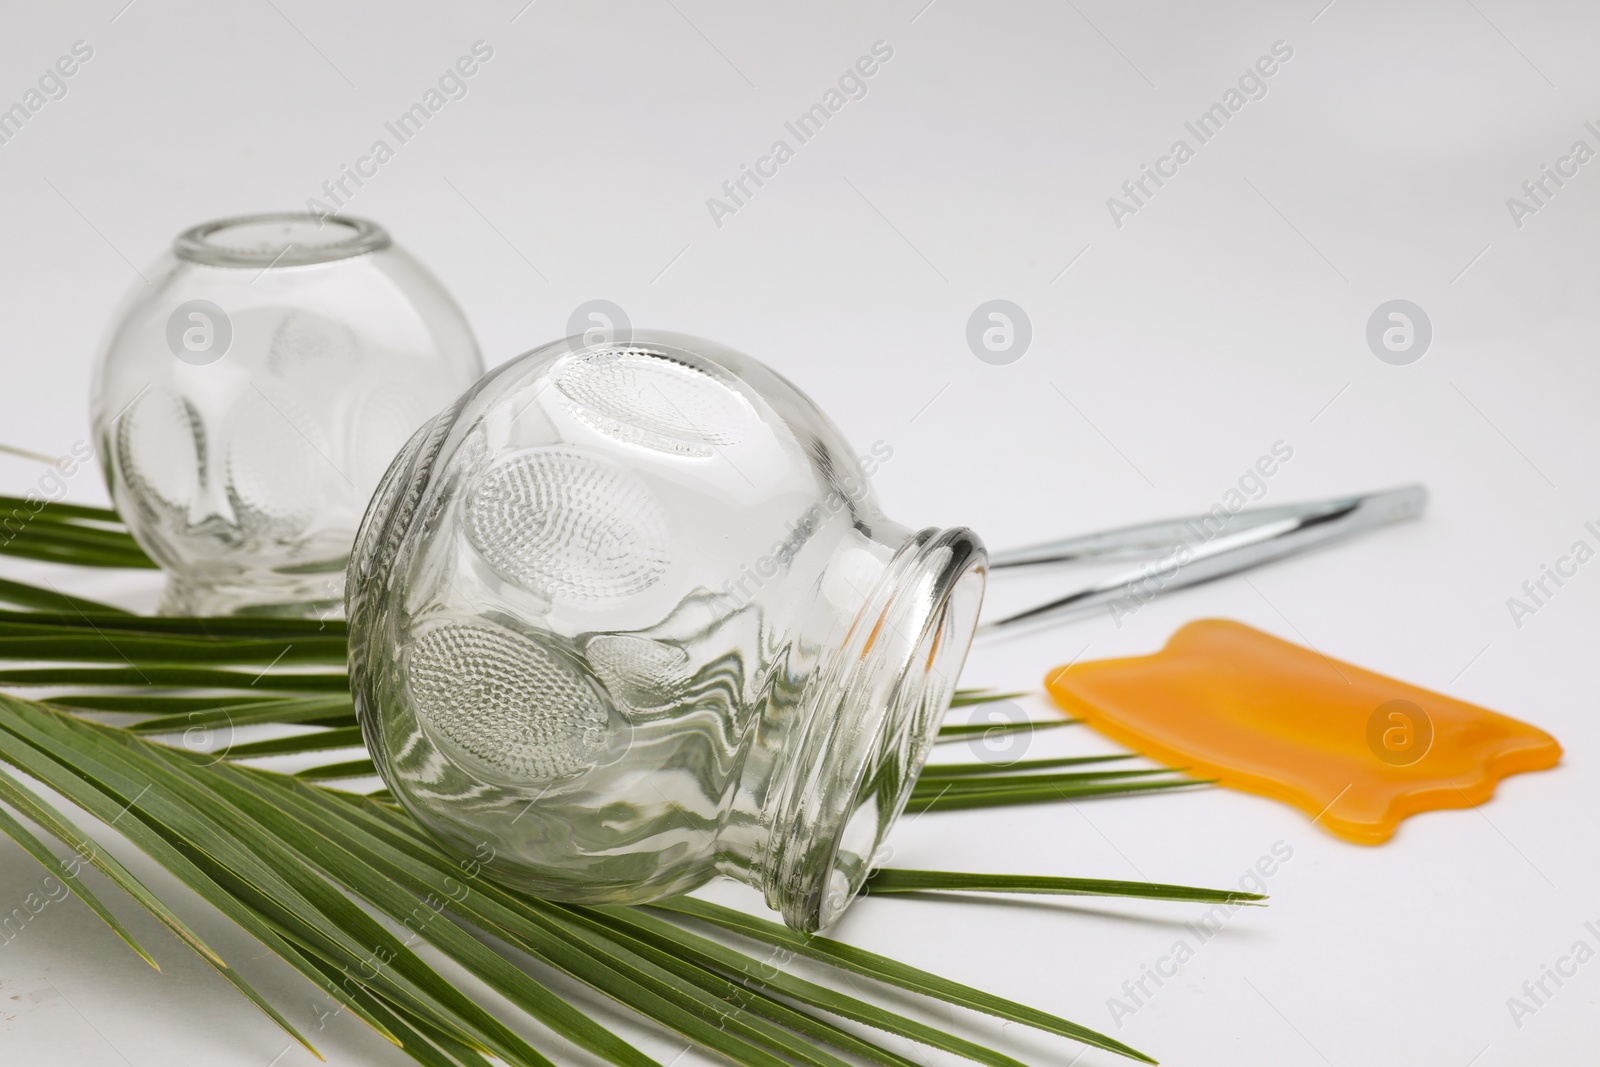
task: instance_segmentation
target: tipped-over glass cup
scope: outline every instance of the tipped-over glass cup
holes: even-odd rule
[[[754,360],[710,341],[667,333],[637,333],[626,341],[561,340],[496,369],[413,437],[388,471],[363,523],[347,582],[352,691],[367,744],[392,794],[425,825],[500,880],[547,898],[588,903],[637,903],[685,892],[722,873],[755,886],[792,927],[811,932],[831,925],[860,888],[925,759],[965,659],[982,600],[987,553],[967,528],[909,530],[882,515],[867,478],[893,451],[881,444],[862,461],[834,426],[794,385]]]
[[[393,455],[446,397],[456,396],[483,373],[479,350],[463,315],[441,284],[376,225],[361,219],[279,214],[219,220],[186,230],[124,302],[97,366],[90,412],[112,499],[138,542],[168,575],[160,610],[167,614],[311,614],[339,611],[348,556],[366,504]]]

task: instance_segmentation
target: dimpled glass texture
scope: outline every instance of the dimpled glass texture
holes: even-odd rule
[[[981,542],[966,528],[908,530],[882,515],[867,480],[894,452],[881,442],[863,460],[797,388],[754,360],[706,340],[656,332],[594,343],[575,337],[537,349],[497,369],[416,433],[390,467],[362,525],[347,584],[352,689],[366,741],[390,790],[423,824],[500,880],[553,900],[633,904],[687,891],[722,873],[754,885],[790,925],[807,932],[829,926],[858,891],[907,796],[947,708],[977,620],[987,559]]]
[[[167,614],[334,614],[341,608],[345,566],[366,503],[395,453],[446,397],[457,395],[483,372],[477,345],[460,310],[437,280],[370,221],[287,214],[220,220],[187,230],[129,297],[115,322],[98,364],[92,400],[93,427],[114,503],[140,544],[169,576],[160,609]]]

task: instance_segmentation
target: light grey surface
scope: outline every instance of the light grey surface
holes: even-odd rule
[[[911,2],[767,6],[672,2],[320,7],[297,0],[210,5],[115,0],[90,6],[7,8],[0,37],[0,105],[10,104],[79,39],[95,53],[0,152],[4,441],[56,456],[86,436],[89,362],[116,303],[179,230],[210,217],[299,206],[383,137],[396,151],[349,203],[433,267],[467,310],[491,365],[559,334],[585,300],[613,300],[635,323],[707,335],[766,360],[813,395],[859,447],[893,446],[875,481],[891,514],[911,524],[971,524],[999,547],[1209,508],[1281,440],[1294,454],[1262,483],[1268,505],[1420,480],[1434,494],[1426,519],[1149,605],[1130,619],[1080,622],[977,650],[966,682],[1029,688],[1056,662],[1154,649],[1184,620],[1219,614],[1542,725],[1567,747],[1559,770],[1511,779],[1483,809],[1417,816],[1381,849],[1339,843],[1284,806],[1227,791],[921,817],[897,830],[896,864],[1230,884],[1281,840],[1294,852],[1267,882],[1273,906],[1238,916],[1118,1028],[1108,1000],[1173,949],[1199,911],[1121,903],[993,907],[869,899],[845,919],[843,937],[1101,1027],[1173,1064],[1578,1064],[1593,1057],[1600,962],[1587,962],[1518,1026],[1506,1002],[1600,925],[1595,642],[1600,563],[1588,562],[1518,625],[1506,602],[1600,524],[1595,306],[1598,161],[1585,165],[1535,213],[1515,220],[1506,200],[1582,141],[1600,150],[1600,82],[1591,55],[1600,17],[1589,4],[1466,0],[1181,4]],[[0,951],[0,1060],[21,1065],[310,1064],[256,1013],[148,922],[136,921],[166,968],[150,972],[75,902],[52,904]],[[229,958],[315,1031],[314,993],[220,921],[195,913]],[[1421,359],[1397,365],[1368,348],[1368,317],[1394,299],[1424,308],[1433,336]],[[979,359],[968,346],[969,317],[992,299],[1025,309],[1032,343],[1014,362]],[[480,39],[494,55],[406,145],[384,129]],[[881,40],[894,55],[805,145],[784,129]],[[1205,145],[1185,129],[1280,40],[1294,53]],[[1182,137],[1195,154],[1119,227],[1106,201]],[[718,226],[706,201],[782,138],[794,157]],[[335,1064],[404,1062],[346,1017],[326,1022]],[[977,1030],[1035,1063],[1069,1063],[1078,1050],[1007,1026]],[[23,900],[42,877],[17,848],[0,847],[0,906]],[[1051,592],[1043,578],[998,577],[994,608],[1019,607]],[[1037,738],[1033,755],[1109,746],[1067,729]],[[3,485],[27,489],[43,467],[6,458]],[[104,499],[91,470],[70,480],[72,500]],[[150,589],[119,579],[130,603],[149,603]],[[643,1039],[667,1063],[682,1043]]]

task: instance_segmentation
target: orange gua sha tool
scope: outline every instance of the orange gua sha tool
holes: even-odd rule
[[[1154,759],[1231,787],[1296,805],[1337,836],[1363,845],[1387,842],[1402,819],[1421,811],[1474,806],[1492,797],[1497,781],[1510,774],[1553,767],[1562,755],[1557,741],[1541,730],[1493,711],[1356,667],[1229,620],[1209,619],[1186,624],[1154,655],[1068,665],[1046,678],[1049,693],[1062,708],[1110,737]]]

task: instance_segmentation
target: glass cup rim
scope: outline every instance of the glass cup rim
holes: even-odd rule
[[[270,212],[221,218],[199,224],[184,231],[173,241],[173,251],[180,259],[213,267],[252,268],[262,270],[316,265],[357,257],[390,247],[391,237],[384,228],[367,219],[350,216],[327,217],[305,212]],[[348,232],[345,236],[316,243],[299,243],[287,240],[263,241],[247,246],[230,246],[213,242],[212,237],[224,230],[248,226],[271,226],[280,223],[286,228],[310,226],[320,230],[331,225]]]

